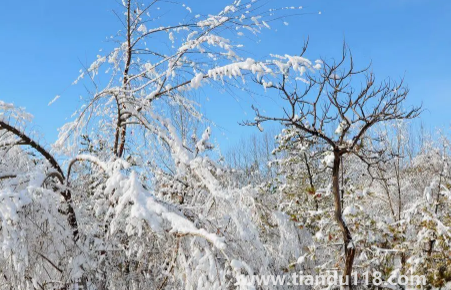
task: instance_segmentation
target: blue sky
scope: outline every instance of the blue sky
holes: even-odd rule
[[[372,1],[354,0],[284,0],[271,2],[273,7],[288,4],[304,7],[306,15],[287,19],[290,25],[277,31],[273,29],[262,34],[261,42],[252,44],[246,48],[257,58],[267,56],[270,52],[281,54],[298,54],[306,38],[311,38],[307,57],[313,59],[340,55],[343,39],[352,50],[357,65],[364,66],[372,61],[374,71],[379,80],[390,76],[394,78],[404,77],[411,91],[408,103],[416,105],[422,103],[426,109],[421,118],[428,128],[442,127],[448,129],[450,123],[451,93],[448,87],[451,83],[451,0],[377,0]],[[105,39],[121,27],[111,10],[118,7],[114,0],[79,0],[75,1],[39,0],[25,0],[20,2],[4,1],[0,4],[0,99],[24,107],[35,116],[33,128],[43,134],[42,142],[49,144],[57,138],[57,130],[80,104],[79,95],[86,94],[82,86],[71,86],[72,81],[76,78],[82,63],[92,62],[100,49],[106,46]],[[224,147],[234,144],[239,138],[255,129],[240,127],[237,122],[252,117],[250,106],[255,100],[243,97],[238,102],[226,94],[209,95],[209,101],[203,104],[206,114],[218,124],[217,137]],[[231,1],[187,1],[194,14],[215,13]],[[47,105],[57,94],[62,96],[52,107]],[[256,100],[264,105],[268,101]]]

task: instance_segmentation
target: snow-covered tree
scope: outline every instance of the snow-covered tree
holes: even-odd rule
[[[269,69],[266,62],[259,62],[238,54],[242,45],[235,40],[245,33],[256,36],[275,19],[274,11],[264,10],[258,1],[236,1],[215,15],[191,15],[191,8],[166,1],[152,1],[146,5],[133,1],[122,1],[123,10],[118,14],[124,27],[113,39],[118,45],[81,70],[75,84],[87,78],[91,83],[90,94],[81,108],[73,114],[73,120],[62,127],[58,141],[50,149],[40,145],[25,128],[30,116],[11,105],[2,103],[0,126],[4,137],[5,165],[1,173],[2,206],[0,212],[3,251],[1,287],[19,289],[65,289],[77,286],[91,289],[221,289],[233,287],[239,274],[278,273],[282,265],[288,264],[288,256],[297,256],[299,242],[285,237],[296,236],[296,230],[283,213],[269,210],[258,198],[259,187],[237,186],[229,170],[219,165],[206,153],[213,148],[209,141],[211,128],[186,127],[186,122],[195,122],[202,117],[190,95],[203,84],[225,86],[232,82],[244,83],[247,74],[258,76],[280,72]],[[189,15],[169,25],[159,10],[164,4],[174,11],[180,9]],[[285,59],[285,66],[297,66],[296,62]],[[283,243],[286,256],[278,252]],[[31,148],[32,155],[22,150],[27,146]],[[185,118],[181,124],[177,117]]]
[[[337,62],[316,61],[323,66],[318,76],[308,72],[312,67],[310,62],[302,57],[306,49],[297,57],[303,59],[304,64],[296,68],[286,67],[280,77],[275,79],[265,75],[255,80],[266,88],[276,90],[287,105],[281,116],[269,116],[262,114],[258,108],[254,108],[256,113],[255,121],[247,124],[260,126],[263,122],[272,121],[279,122],[298,131],[293,137],[293,142],[302,143],[306,146],[310,144],[320,144],[324,157],[324,161],[331,170],[332,186],[332,194],[334,198],[334,217],[342,236],[345,259],[343,270],[344,276],[350,279],[356,251],[355,245],[351,231],[343,216],[342,203],[343,198],[340,189],[340,170],[342,157],[346,155],[353,155],[357,157],[369,166],[381,161],[380,149],[377,145],[378,137],[369,130],[381,123],[393,120],[410,119],[418,116],[421,108],[414,108],[404,111],[402,102],[407,98],[408,90],[401,85],[388,80],[376,85],[375,76],[366,69],[362,70],[355,69],[352,56],[347,57],[347,49],[345,48],[341,59]],[[334,125],[338,126],[334,132],[330,127]],[[358,87],[359,80],[362,85]]]
[[[92,289],[275,289],[275,285],[237,285],[239,277],[257,275],[284,275],[302,271],[306,274],[319,274],[329,270],[342,270],[345,278],[358,271],[380,271],[383,279],[402,274],[426,275],[428,287],[442,288],[451,285],[451,207],[450,139],[446,132],[427,138],[405,121],[417,117],[422,109],[404,107],[408,91],[401,83],[386,80],[378,84],[369,69],[356,70],[352,56],[345,49],[338,63],[304,58],[305,48],[300,55],[271,55],[265,60],[252,59],[243,47],[249,39],[258,40],[264,31],[302,7],[270,9],[263,0],[235,1],[215,14],[203,15],[194,13],[196,8],[170,1],[154,0],[146,2],[124,0],[119,3],[120,11],[115,13],[122,27],[92,63],[84,66],[74,84],[83,83],[87,91],[81,105],[62,128],[56,143],[45,147],[38,132],[32,130],[33,117],[23,109],[0,100],[0,289]],[[279,122],[283,128],[245,138],[223,154],[212,140],[214,126],[204,118],[200,104],[211,92],[262,89],[268,94],[276,92],[284,106],[280,115],[266,115],[278,109],[255,108],[256,118],[247,125],[256,125],[261,132],[265,122]],[[287,283],[280,289],[299,289]]]

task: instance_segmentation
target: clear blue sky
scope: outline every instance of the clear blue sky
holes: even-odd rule
[[[290,0],[284,0],[282,5],[289,4],[304,7],[304,11],[313,14],[287,19],[290,25],[283,29],[267,31],[262,36],[262,41],[246,48],[258,57],[266,56],[270,52],[281,54],[298,54],[306,37],[311,38],[307,56],[312,59],[339,55],[344,38],[352,50],[357,64],[363,66],[372,60],[374,72],[379,79],[391,76],[395,78],[404,76],[411,90],[409,104],[423,104],[426,110],[421,117],[428,128],[443,127],[448,129],[450,123],[451,93],[449,87],[451,83],[451,1],[447,0]],[[71,86],[81,66],[79,62],[88,63],[94,60],[100,49],[106,46],[105,39],[120,29],[120,23],[111,11],[118,6],[114,0],[24,0],[19,3],[15,1],[1,1],[0,10],[0,99],[24,107],[35,116],[34,128],[43,134],[47,144],[53,142],[57,136],[57,130],[80,104],[78,96],[85,93],[82,86]],[[244,98],[237,102],[227,95],[209,96],[210,101],[204,105],[207,116],[214,120],[222,129],[217,131],[224,135],[218,137],[225,147],[235,142],[243,135],[254,130],[240,127],[236,122],[252,117],[251,100]],[[186,4],[191,7],[194,13],[214,13],[231,1],[186,0]],[[57,94],[62,96],[53,106],[46,106]],[[273,6],[279,6],[281,1],[273,1]]]

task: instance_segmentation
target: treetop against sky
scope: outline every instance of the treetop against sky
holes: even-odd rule
[[[353,54],[357,66],[364,67],[372,61],[372,68],[380,80],[387,77],[404,78],[410,89],[408,105],[423,103],[425,110],[421,118],[431,128],[448,126],[447,111],[450,100],[447,87],[451,74],[447,68],[451,65],[448,55],[451,44],[450,26],[451,6],[450,1],[403,1],[399,0],[369,1],[291,1],[268,1],[264,8],[291,7],[302,8],[280,14],[286,16],[270,24],[271,28],[254,38],[242,37],[246,54],[255,59],[266,59],[270,53],[295,55],[299,54],[305,41],[309,39],[307,58],[312,59],[340,57],[343,40],[347,43]],[[24,107],[35,116],[34,125],[36,130],[43,134],[47,143],[52,143],[57,137],[57,128],[64,124],[66,119],[81,103],[80,97],[86,98],[88,94],[83,85],[71,85],[81,68],[92,63],[97,55],[115,46],[110,37],[123,27],[116,14],[121,9],[115,1],[80,1],[72,2],[47,0],[42,1],[23,1],[19,9],[15,2],[4,2],[0,11],[0,37],[4,43],[0,57],[0,99]],[[199,94],[205,94],[208,98],[201,98],[201,111],[218,126],[213,131],[213,135],[223,147],[235,144],[240,137],[257,129],[241,127],[237,122],[253,118],[251,104],[255,102],[266,108],[278,108],[271,93],[255,95],[250,98],[248,94],[202,88]],[[179,9],[163,11],[158,23],[177,23],[178,19],[189,19],[198,14],[215,13],[227,5],[228,1],[187,1],[178,5]],[[49,107],[48,103],[57,96],[62,96]]]

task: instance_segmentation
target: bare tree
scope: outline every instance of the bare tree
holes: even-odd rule
[[[345,45],[340,60],[329,63],[323,60],[317,62],[321,67],[318,74],[310,73],[295,75],[295,71],[289,68],[276,80],[271,80],[266,76],[254,80],[266,88],[278,91],[285,105],[282,116],[268,116],[260,113],[259,109],[254,107],[256,117],[253,122],[246,122],[247,125],[255,125],[260,127],[262,122],[273,121],[279,122],[287,127],[293,127],[299,131],[293,142],[317,143],[323,145],[326,163],[331,167],[332,191],[334,198],[334,216],[342,234],[345,258],[344,269],[344,276],[350,281],[356,250],[350,230],[343,217],[342,208],[342,198],[339,181],[342,156],[349,154],[354,154],[364,163],[370,166],[380,161],[382,149],[375,149],[380,140],[376,134],[371,134],[370,129],[380,123],[393,120],[417,118],[421,111],[421,107],[414,107],[407,110],[403,110],[403,104],[408,94],[408,89],[403,86],[403,80],[399,84],[388,79],[376,85],[375,75],[368,68],[361,70],[355,70],[353,57]],[[338,125],[334,133],[331,126]],[[300,57],[307,51],[305,46]],[[360,83],[360,89],[355,87]]]

